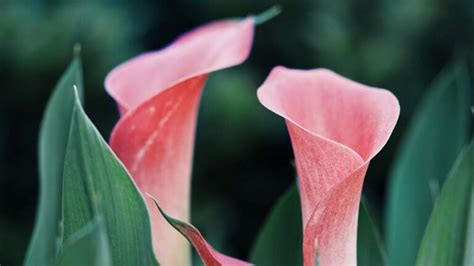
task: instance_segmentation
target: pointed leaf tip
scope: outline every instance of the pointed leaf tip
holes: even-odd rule
[[[113,265],[158,265],[153,251],[150,221],[148,211],[139,191],[121,163],[115,156],[83,109],[79,97],[77,87],[70,84],[67,88],[72,95],[71,85],[75,94],[71,96],[71,103],[74,107],[65,156],[62,184],[62,239],[68,240],[79,230],[95,218],[96,214],[103,214],[106,230],[106,236],[110,244],[111,261]],[[31,265],[39,265],[35,263]]]
[[[166,219],[167,221],[169,217],[163,210],[160,206],[157,199],[152,195],[151,194],[146,192],[146,196],[150,197],[153,201],[160,212]]]
[[[81,96],[80,91],[77,86],[76,84],[73,85],[74,101],[74,109],[78,111],[79,111],[85,115],[85,112],[83,106],[82,100],[83,98]]]
[[[74,94],[76,102],[79,101],[80,104],[80,98],[78,88],[76,84],[74,84],[73,87]]]
[[[280,5],[275,5],[270,8],[266,10],[261,13],[256,15],[251,15],[253,16],[255,25],[260,25],[270,20],[279,15],[282,11],[282,9]]]
[[[71,117],[74,107],[74,93],[71,88],[76,83],[80,94],[82,93],[82,72],[79,60],[73,60],[66,69],[54,88],[43,115],[39,136],[39,142],[38,146],[39,154],[39,158],[38,162],[40,178],[40,191],[37,215],[34,230],[25,259],[24,265],[50,265],[60,250],[57,241],[61,233],[59,225],[61,218],[61,207],[64,157],[69,136],[69,129],[71,121]]]
[[[160,208],[158,200],[148,193],[144,193],[153,200],[156,206],[167,222],[187,239],[192,245],[195,249],[199,255],[204,265],[211,266],[225,265],[234,266],[248,266],[254,265],[222,254],[215,250],[204,238],[197,228],[192,225],[185,222],[172,217],[166,214],[164,210]]]

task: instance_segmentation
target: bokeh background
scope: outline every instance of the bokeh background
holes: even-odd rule
[[[400,100],[402,112],[395,132],[385,149],[373,160],[364,185],[364,192],[380,217],[383,213],[386,178],[397,147],[416,106],[432,80],[441,69],[452,61],[464,58],[473,74],[474,8],[472,0],[362,0],[271,1],[267,0],[220,1],[216,0],[143,1],[17,1],[0,0],[0,265],[18,265],[22,262],[33,226],[38,195],[37,136],[43,110],[53,87],[70,60],[74,43],[82,43],[86,96],[86,111],[106,139],[118,117],[116,106],[103,89],[103,80],[108,71],[121,62],[144,51],[160,49],[181,33],[208,21],[229,17],[240,17],[261,12],[278,3],[283,9],[282,14],[257,28],[253,50],[249,60],[241,66],[215,73],[210,78],[202,100],[199,116],[193,174],[192,221],[216,248],[227,254],[242,258],[246,257],[259,229],[272,205],[294,180],[291,145],[283,121],[262,107],[257,101],[255,91],[274,65],[305,69],[324,67],[363,83],[390,89]]]

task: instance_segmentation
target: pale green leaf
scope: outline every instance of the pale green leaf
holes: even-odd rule
[[[439,266],[464,265],[469,266],[474,254],[474,250],[470,249],[468,241],[472,241],[472,222],[469,221],[471,214],[473,202],[472,197],[473,193],[474,165],[474,143],[472,143],[468,149],[462,153],[450,174],[437,200],[422,240],[417,260],[417,266]]]
[[[82,75],[81,64],[79,58],[75,58],[71,63],[56,86],[50,99],[43,117],[39,137],[39,168],[40,178],[39,201],[33,235],[29,245],[25,261],[25,265],[32,265],[36,266],[51,265],[59,251],[61,208],[61,199],[63,167],[69,132],[70,123],[74,105],[74,93],[72,89],[73,85],[76,85],[80,94],[82,95]]]
[[[466,69],[463,65],[455,65],[446,69],[434,83],[427,95],[425,95],[407,132],[389,179],[385,234],[390,265],[414,265],[420,242],[435,201],[451,166],[460,152],[471,136],[469,102],[472,89],[469,84],[469,76]]]

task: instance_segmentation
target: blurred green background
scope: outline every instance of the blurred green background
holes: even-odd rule
[[[21,265],[33,225],[38,194],[37,149],[38,129],[43,110],[53,87],[70,60],[74,43],[82,43],[86,96],[86,111],[106,139],[118,117],[115,105],[103,89],[103,81],[108,71],[121,62],[144,51],[156,50],[172,41],[177,35],[208,21],[228,17],[240,17],[261,12],[278,3],[283,9],[282,14],[257,28],[252,54],[247,62],[240,66],[213,74],[204,93],[199,116],[193,174],[192,218],[194,223],[217,249],[227,254],[242,258],[246,257],[259,229],[272,205],[294,180],[291,145],[283,121],[262,107],[257,101],[255,91],[274,65],[305,69],[321,67],[329,68],[347,77],[373,86],[387,88],[396,94],[401,104],[401,116],[394,134],[386,147],[371,163],[363,191],[381,216],[385,193],[386,177],[398,144],[417,104],[431,81],[442,68],[454,59],[466,58],[472,78],[474,39],[474,9],[472,0],[382,0],[252,1],[185,0],[175,1],[0,1],[0,265]]]

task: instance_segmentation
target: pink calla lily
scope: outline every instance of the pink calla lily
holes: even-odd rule
[[[214,22],[195,29],[179,38],[169,46],[159,51],[144,54],[124,63],[113,70],[107,77],[105,85],[108,92],[118,104],[121,116],[112,133],[110,140],[111,147],[126,167],[142,192],[158,197],[160,206],[172,216],[185,222],[189,222],[191,173],[196,119],[200,96],[207,77],[211,72],[239,64],[246,60],[250,52],[254,33],[254,18],[247,18],[242,20],[229,20]],[[154,204],[153,200],[147,197],[147,203],[151,219],[153,244],[155,253],[161,265],[190,265],[189,245],[183,237],[169,225]],[[207,243],[199,246],[208,252],[199,252],[199,254],[212,254],[202,258],[207,265],[215,265],[215,261],[225,264],[241,262],[220,254],[210,247]],[[197,235],[194,230],[184,230],[184,234],[191,232]]]
[[[394,128],[399,115],[399,105],[395,96],[387,90],[373,88],[354,82],[325,69],[311,70],[293,70],[277,66],[258,90],[258,98],[265,107],[283,117],[286,121],[293,147],[297,169],[303,220],[303,247],[304,265],[315,265],[317,255],[320,265],[356,265],[356,246],[358,210],[363,181],[370,161],[382,148],[388,140]]]

